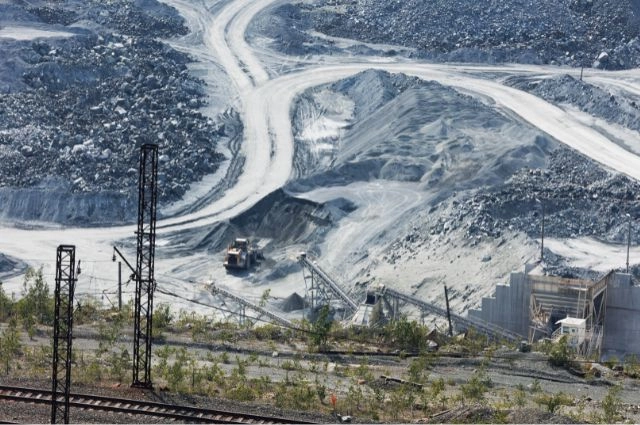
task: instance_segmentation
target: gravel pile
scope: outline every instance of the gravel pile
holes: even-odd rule
[[[608,1],[604,0],[508,0],[493,0],[482,2],[439,0],[318,0],[312,10],[302,3],[296,13],[281,8],[276,15],[300,22],[303,28],[310,19],[312,28],[329,35],[376,43],[394,44],[418,49],[420,57],[441,61],[484,62],[508,62],[562,64],[573,66],[592,66],[610,69],[630,68],[640,66],[640,32],[639,28],[640,4],[633,0]]]
[[[1,6],[14,12],[14,17],[64,25],[90,22],[97,30],[68,28],[77,35],[67,38],[37,39],[33,41],[0,41],[0,56],[7,58],[0,67],[0,90],[4,92],[0,100],[0,158],[6,166],[0,167],[0,187],[13,190],[38,188],[60,190],[72,193],[120,193],[126,202],[136,195],[139,148],[143,143],[156,143],[160,146],[159,199],[161,204],[180,199],[191,183],[216,170],[223,157],[214,149],[223,138],[235,136],[241,129],[238,117],[231,113],[212,119],[203,116],[198,110],[206,103],[202,82],[190,76],[187,69],[189,57],[150,37],[178,35],[186,32],[182,19],[173,9],[150,0],[138,1],[121,0],[106,2],[91,1],[85,8],[85,2],[67,1],[43,4],[33,3],[23,10],[14,4]],[[24,211],[4,211],[8,216],[29,217]],[[87,222],[100,221],[100,217],[87,217]],[[46,220],[58,217],[37,217]]]

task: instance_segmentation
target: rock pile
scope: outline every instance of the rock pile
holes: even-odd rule
[[[13,59],[11,66],[0,67],[0,87],[5,93],[0,99],[0,158],[4,164],[0,169],[0,188],[19,188],[46,187],[54,182],[56,189],[63,188],[73,193],[119,192],[133,195],[137,186],[138,150],[143,143],[157,143],[160,149],[159,186],[160,203],[180,199],[191,183],[216,170],[223,156],[215,151],[217,143],[225,137],[234,137],[241,127],[238,117],[230,113],[215,120],[202,115],[199,110],[206,102],[202,82],[188,74],[189,57],[148,36],[167,36],[185,33],[186,29],[177,12],[152,0],[118,0],[107,2],[98,1],[82,2],[65,0],[44,5],[33,2],[23,11],[44,22],[62,24],[89,19],[98,30],[69,29],[78,34],[74,37],[0,42],[0,57]]]
[[[591,236],[619,243],[625,242],[627,237],[627,213],[631,214],[631,220],[636,223],[640,218],[640,199],[636,196],[640,189],[640,184],[624,176],[607,172],[587,158],[565,147],[559,147],[551,155],[548,169],[523,169],[502,186],[489,191],[482,191],[462,202],[455,202],[452,215],[440,218],[430,231],[433,235],[462,227],[466,229],[467,236],[471,242],[487,237],[499,238],[503,229],[522,231],[534,238],[540,237],[543,208],[545,223],[545,236],[562,238]],[[633,243],[640,241],[640,229],[634,228],[631,235]]]
[[[58,42],[36,41],[25,47],[24,56],[31,62],[21,76],[28,89],[3,96],[0,100],[0,144],[4,158],[12,158],[0,172],[0,185],[15,187],[28,187],[38,184],[47,175],[59,176],[71,183],[71,191],[95,191],[134,187],[137,176],[137,151],[142,143],[151,142],[160,144],[162,171],[160,189],[163,200],[175,200],[184,193],[189,183],[216,169],[221,156],[214,151],[216,141],[225,134],[222,125],[204,117],[197,111],[204,103],[200,82],[190,77],[186,69],[187,57],[152,39],[110,34],[98,36],[80,36]]]
[[[377,43],[388,43],[417,48],[422,57],[442,61],[489,62],[510,62],[560,64],[575,66],[593,66],[610,69],[630,68],[640,66],[640,49],[639,8],[633,0],[608,1],[604,0],[494,0],[479,2],[460,0],[361,0],[345,1],[323,0],[311,12],[301,5],[302,18],[310,16],[316,29],[329,35]]]
[[[115,31],[120,34],[150,37],[168,37],[187,34],[188,30],[182,19],[173,8],[153,0],[111,0],[107,2],[103,0],[65,0],[56,2],[44,1],[30,1],[26,11],[39,20],[48,24],[58,24],[66,26],[72,24],[87,21]]]

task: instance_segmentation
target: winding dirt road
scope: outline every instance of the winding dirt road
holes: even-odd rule
[[[614,170],[640,180],[640,156],[624,149],[597,130],[590,127],[563,110],[527,93],[504,85],[490,78],[487,74],[547,76],[569,72],[561,68],[510,65],[497,67],[468,65],[438,65],[401,60],[380,62],[380,58],[319,58],[301,60],[296,70],[279,76],[260,62],[258,53],[247,42],[245,36],[249,22],[256,14],[280,0],[232,0],[222,7],[219,3],[209,6],[199,0],[167,0],[184,16],[194,31],[186,39],[202,44],[195,47],[201,60],[211,60],[211,66],[222,69],[233,86],[227,90],[234,96],[228,101],[241,112],[245,128],[244,141],[240,154],[244,157],[244,167],[234,186],[221,197],[193,213],[167,218],[158,222],[158,242],[160,247],[171,236],[186,230],[202,228],[233,217],[251,207],[268,194],[284,185],[292,175],[294,146],[291,125],[291,104],[298,94],[311,87],[341,79],[371,68],[416,76],[456,88],[519,118],[561,142]],[[134,226],[99,228],[69,228],[53,227],[47,224],[29,230],[5,224],[1,229],[3,253],[36,267],[44,264],[45,274],[53,274],[56,247],[63,243],[76,244],[78,256],[91,264],[90,272],[97,287],[113,285],[117,279],[110,260],[114,243],[128,243],[133,258]],[[640,71],[633,70],[619,73],[590,71],[596,81],[615,84],[626,90],[640,92]],[[188,265],[198,253],[186,257],[156,260],[156,270],[166,274],[179,267]],[[22,277],[16,276],[5,281],[5,290],[19,294]],[[412,196],[402,187],[403,207],[414,205],[422,195],[416,191]],[[380,192],[396,189],[383,185],[374,189]],[[379,195],[368,197],[371,203],[379,201]],[[289,63],[295,63],[298,58],[282,57]],[[640,134],[634,134],[635,144],[640,143]],[[320,196],[326,198],[333,196],[324,191]],[[270,51],[271,58],[279,56]],[[182,290],[178,285],[171,289]]]

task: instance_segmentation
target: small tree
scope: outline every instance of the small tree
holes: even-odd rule
[[[7,318],[11,316],[13,308],[13,303],[11,299],[7,296],[3,288],[2,282],[0,280],[0,321],[4,322]]]
[[[566,335],[561,337],[557,343],[552,347],[549,356],[549,360],[552,365],[557,366],[567,367],[571,365],[573,360],[574,354],[571,348],[568,343],[567,337]]]
[[[479,371],[475,372],[469,381],[465,384],[461,386],[461,392],[464,399],[472,400],[477,401],[484,401],[484,395],[489,389],[493,384],[491,380],[487,375],[484,370],[480,369]]]
[[[173,320],[173,315],[170,310],[170,306],[167,304],[159,304],[154,310],[153,314],[152,327],[152,333],[155,338],[162,338],[162,332],[166,330],[169,326]]]
[[[320,309],[318,317],[311,327],[310,340],[312,345],[316,347],[321,351],[327,347],[328,336],[332,326],[332,321],[329,316],[330,310],[327,304]]]
[[[27,270],[23,284],[23,298],[17,302],[17,310],[25,328],[32,333],[34,325],[38,323],[52,325],[54,313],[54,299],[49,293],[49,288],[43,277],[42,268],[35,270],[31,268]]]
[[[265,307],[267,303],[270,296],[270,289],[266,289],[263,293],[260,300],[259,305],[261,307]]]
[[[9,326],[4,331],[0,337],[0,361],[4,364],[5,374],[8,374],[10,370],[10,365],[15,361],[15,357],[22,353],[22,344],[20,340],[20,332],[18,329],[17,320],[13,316],[9,322]]]
[[[402,350],[418,351],[422,351],[426,349],[426,338],[428,333],[428,329],[414,321],[410,321],[404,316],[397,320],[391,323],[385,328],[385,332],[387,341]]]
[[[431,356],[427,354],[424,354],[419,357],[412,360],[410,364],[408,369],[408,373],[410,380],[420,383],[426,382],[428,378],[429,374],[428,369],[432,366],[433,360]]]
[[[640,375],[640,368],[636,354],[633,354],[624,358],[624,373],[628,376],[632,378],[638,378]]]

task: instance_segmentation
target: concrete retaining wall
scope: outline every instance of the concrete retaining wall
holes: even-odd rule
[[[482,300],[481,310],[470,310],[468,315],[473,318],[477,318],[494,324],[517,333],[526,338],[529,330],[529,306],[531,290],[524,273],[512,273],[510,277],[510,282],[508,286],[502,285],[497,285],[494,297],[484,298]]]
[[[632,286],[630,275],[618,273],[612,274],[608,283],[602,347],[601,353],[604,359],[615,355],[621,361],[625,355],[634,354],[640,356],[640,286]]]

